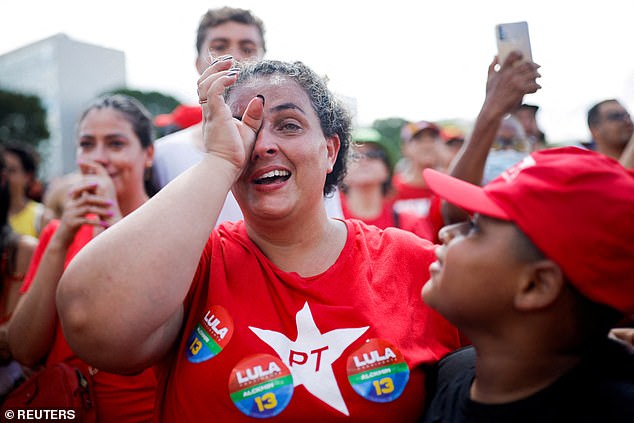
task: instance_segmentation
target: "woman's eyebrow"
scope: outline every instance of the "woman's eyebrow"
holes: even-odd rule
[[[293,103],[288,102],[290,103],[284,103],[276,106],[271,109],[274,112],[279,112],[290,109],[298,110],[300,112],[305,115],[306,114],[302,108]]]
[[[281,112],[285,110],[297,110],[303,114],[303,115],[307,115],[306,114],[302,108],[295,104],[290,102],[286,103],[284,103],[271,108],[272,113],[277,113]],[[239,116],[235,115],[233,117],[238,120],[242,121],[242,115]]]

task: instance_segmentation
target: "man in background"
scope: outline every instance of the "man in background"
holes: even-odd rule
[[[618,160],[620,159],[634,133],[634,126],[630,115],[626,109],[615,99],[607,99],[596,104],[589,109],[587,115],[587,122],[592,138],[591,142],[586,147]]]
[[[215,9],[210,9],[203,15],[199,23],[196,41],[197,56],[195,62],[198,73],[202,74],[214,58],[230,55],[238,61],[262,59],[266,50],[264,36],[264,26],[262,21],[248,10],[226,7]],[[184,129],[170,134],[156,141],[153,175],[156,186],[160,189],[181,173],[201,160],[205,153],[202,138],[202,113],[199,108],[198,113],[199,117],[198,122]],[[242,219],[242,214],[232,193],[229,192],[217,223],[229,220],[233,221]]]
[[[539,109],[537,105],[522,103],[512,114],[521,124],[523,128],[527,139],[531,145],[531,151],[542,149],[547,147],[546,137],[543,131],[539,127],[536,116]]]

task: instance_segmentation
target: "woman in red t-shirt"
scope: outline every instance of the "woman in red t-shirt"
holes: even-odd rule
[[[214,62],[199,80],[200,101],[203,105],[205,158],[168,184],[139,210],[92,241],[89,247],[78,253],[59,283],[57,299],[66,335],[80,354],[103,366],[129,372],[157,365],[160,377],[154,422],[252,422],[261,417],[278,422],[417,422],[422,414],[426,395],[425,382],[429,365],[464,343],[458,331],[422,303],[420,293],[435,257],[433,244],[406,231],[390,228],[382,230],[355,220],[329,219],[324,202],[345,172],[351,118],[321,77],[301,62],[258,61],[238,64],[226,56]],[[242,209],[245,220],[214,226],[230,188]]]
[[[43,362],[46,367],[58,362],[65,362],[85,370],[91,376],[99,422],[145,422],[151,420],[157,380],[152,369],[130,376],[113,374],[91,367],[76,356],[65,340],[58,317],[55,298],[58,283],[64,270],[75,254],[97,235],[143,204],[149,197],[145,184],[145,177],[152,164],[154,150],[151,117],[145,108],[133,98],[120,95],[101,97],[86,109],[79,122],[77,141],[77,159],[83,178],[69,190],[61,219],[52,221],[43,231],[21,291],[23,295],[12,318],[9,329],[9,343],[16,359],[25,365],[35,366]]]
[[[353,130],[352,137],[355,142],[352,146],[346,174],[343,181],[341,192],[341,201],[344,218],[355,218],[361,220],[367,224],[376,226],[382,229],[389,227],[395,227],[410,231],[422,238],[432,241],[436,238],[433,226],[426,217],[420,217],[408,211],[397,211],[394,206],[393,193],[391,182],[392,175],[390,162],[386,149],[379,143],[380,135],[377,131],[364,128],[363,132]]]

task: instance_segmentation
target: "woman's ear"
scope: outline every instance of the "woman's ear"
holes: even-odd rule
[[[331,173],[334,168],[340,148],[341,144],[338,134],[335,134],[330,137],[326,139],[327,145],[326,144],[328,157],[329,162],[328,171],[327,173]]]
[[[146,159],[145,162],[145,167],[148,168],[152,166],[153,164],[155,150],[154,145],[149,145],[145,150]]]
[[[545,308],[554,303],[560,296],[565,289],[566,282],[561,267],[551,260],[543,259],[526,264],[525,272],[517,289],[514,300],[514,304],[517,309],[525,311],[535,310]]]

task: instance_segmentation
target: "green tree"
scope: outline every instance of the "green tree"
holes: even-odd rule
[[[46,112],[38,96],[21,94],[16,92],[0,89],[0,143],[5,143],[11,141],[23,142],[36,147],[41,141],[49,138],[49,132],[46,120]]]
[[[174,97],[155,91],[143,91],[124,88],[120,88],[105,94],[124,94],[132,97],[140,101],[148,110],[153,116],[155,116],[172,112],[175,107],[182,103]]]

